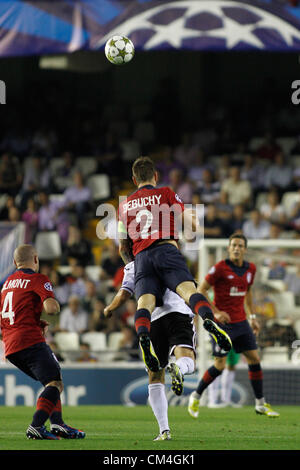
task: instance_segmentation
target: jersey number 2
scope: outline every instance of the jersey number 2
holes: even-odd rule
[[[13,293],[12,291],[7,293],[4,299],[3,305],[3,309],[1,313],[3,319],[4,318],[9,318],[10,322],[10,326],[14,324],[14,318],[15,314],[12,307],[13,303]]]

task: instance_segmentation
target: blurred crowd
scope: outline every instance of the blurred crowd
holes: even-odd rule
[[[184,132],[170,144],[154,144],[157,127],[150,121],[140,125],[139,134],[122,144],[111,129],[107,131],[101,145],[89,147],[89,157],[94,159],[93,173],[83,172],[78,163],[78,158],[83,156],[72,149],[61,149],[58,135],[52,128],[42,127],[34,133],[28,134],[18,131],[7,133],[0,142],[0,222],[24,222],[26,228],[25,243],[34,243],[39,232],[55,231],[59,234],[62,250],[60,259],[42,261],[40,271],[50,277],[55,294],[62,307],[60,315],[49,327],[47,338],[51,344],[55,343],[55,333],[61,331],[74,331],[80,335],[88,331],[104,332],[107,336],[116,331],[124,333],[119,348],[137,348],[134,326],[135,300],[129,300],[109,321],[103,317],[103,310],[121,286],[123,271],[123,263],[118,253],[118,241],[110,239],[100,242],[96,235],[95,225],[90,224],[96,219],[96,208],[100,201],[94,198],[88,179],[93,174],[106,174],[110,184],[110,201],[116,205],[119,193],[130,192],[131,162],[145,149],[155,162],[159,175],[159,186],[170,186],[186,204],[205,204],[204,221],[204,237],[209,238],[226,238],[235,231],[242,231],[248,239],[300,239],[300,141],[296,136],[281,138],[268,131],[258,139],[251,138],[242,142],[234,139],[229,130],[224,130],[221,138],[212,125],[194,132]],[[282,279],[295,296],[300,296],[300,271],[292,275],[285,271],[284,264],[279,262],[271,266],[270,279]],[[184,252],[193,273],[197,274],[197,252]],[[100,268],[97,278],[89,276],[87,267],[96,265]],[[89,357],[85,350],[87,346],[82,343],[82,358]],[[53,167],[53,158],[59,159],[59,164]],[[102,249],[96,253],[95,246]],[[84,128],[84,134],[88,135],[88,130]],[[86,236],[89,226],[92,230]],[[165,142],[165,134],[160,141]]]

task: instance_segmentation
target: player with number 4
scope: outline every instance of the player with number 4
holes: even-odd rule
[[[48,323],[40,318],[43,310],[47,315],[54,315],[59,313],[60,307],[54,296],[53,289],[48,277],[39,273],[39,260],[35,249],[30,245],[21,245],[14,251],[14,263],[17,269],[13,274],[6,279],[1,291],[0,323],[6,358],[19,369],[29,376],[43,384],[44,388],[38,398],[36,409],[33,419],[26,432],[28,438],[37,439],[57,440],[61,437],[71,439],[85,437],[85,433],[65,424],[62,417],[60,394],[63,389],[63,385],[60,366],[55,356],[45,340],[45,334]],[[45,424],[49,417],[51,425],[50,432],[46,429]]]

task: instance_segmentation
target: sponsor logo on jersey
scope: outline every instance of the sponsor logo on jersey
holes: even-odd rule
[[[44,285],[44,288],[49,291],[53,291],[53,288],[50,282],[46,282]]]
[[[239,291],[237,287],[231,287],[230,292],[230,296],[245,296],[246,294],[246,292],[244,291]]]

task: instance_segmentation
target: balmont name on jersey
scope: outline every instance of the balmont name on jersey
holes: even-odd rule
[[[29,282],[31,282],[31,280],[25,279],[11,279],[13,280],[6,281],[4,285],[3,286],[2,290],[12,289],[17,288],[22,288],[26,289]]]
[[[123,213],[126,213],[128,210],[135,209],[143,207],[150,206],[157,204],[160,204],[161,195],[150,195],[152,196],[140,197],[142,198],[133,199],[129,201],[123,205]]]

